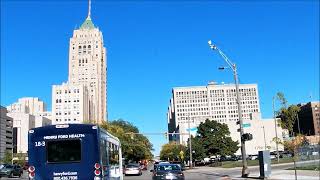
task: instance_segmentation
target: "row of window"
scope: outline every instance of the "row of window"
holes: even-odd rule
[[[69,90],[65,90],[64,93],[66,94],[70,93],[68,94],[72,93],[72,91],[70,88]],[[56,94],[62,94],[63,91],[62,90],[58,90],[57,89]],[[73,93],[79,93],[79,89],[73,89]]]
[[[62,100],[60,99],[56,99],[56,103],[62,103]],[[72,102],[70,99],[68,100],[63,101],[66,103],[71,103]],[[74,99],[73,102],[80,102],[79,101],[79,99]]]
[[[64,115],[71,115],[71,112],[69,110],[68,112],[64,112]],[[62,113],[60,112],[56,112],[56,115],[62,115]],[[80,114],[80,112],[74,112],[74,114]]]
[[[61,123],[62,119],[56,119],[56,122],[59,122],[60,121]],[[72,120],[70,119],[64,119],[65,122],[70,121]],[[77,121],[76,117],[75,119],[74,117],[73,121]]]

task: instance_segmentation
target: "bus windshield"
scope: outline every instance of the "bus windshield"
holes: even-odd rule
[[[68,140],[52,141],[48,141],[47,144],[47,162],[50,163],[63,163],[76,162],[80,162],[81,160],[81,143],[80,139],[75,139],[77,140]]]

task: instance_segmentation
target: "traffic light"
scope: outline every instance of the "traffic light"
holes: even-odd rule
[[[164,135],[167,140],[168,138],[168,132],[165,132]]]
[[[248,133],[244,133],[242,136],[242,140],[245,141],[253,140],[251,139],[253,138],[252,134]]]

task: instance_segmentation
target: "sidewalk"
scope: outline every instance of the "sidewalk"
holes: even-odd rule
[[[274,170],[269,178],[266,179],[273,180],[294,180],[295,178],[295,174],[294,170]],[[319,180],[320,178],[320,171],[299,170],[298,170],[297,171],[297,179],[302,180]],[[256,179],[261,175],[258,173],[252,173],[249,178],[239,178],[242,179]]]
[[[196,168],[186,170],[189,172],[200,172],[198,173],[205,172],[214,172],[215,176],[220,176],[219,180],[243,180],[262,179],[258,177],[260,176],[259,170],[257,170],[257,166],[254,170],[251,166],[251,171],[248,178],[242,178],[241,175],[241,168],[238,167],[234,168],[230,168],[208,167],[196,167]],[[294,170],[273,169],[272,172],[271,176],[266,179],[271,180],[295,180],[295,174]],[[301,170],[297,170],[297,179],[300,180],[320,180],[320,171]]]

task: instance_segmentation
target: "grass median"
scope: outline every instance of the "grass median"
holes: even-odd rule
[[[295,168],[298,170],[309,170],[316,171],[320,171],[320,165],[311,165],[307,166],[304,166]],[[294,170],[294,168],[288,168],[290,169],[286,169],[289,170]]]
[[[223,164],[219,167],[226,168],[231,168],[238,167],[242,167],[242,162],[241,160],[239,161],[225,161],[221,163]],[[293,162],[292,158],[280,158],[279,161],[279,163],[277,161],[277,159],[273,159],[271,160],[271,164],[278,164],[287,163]],[[247,160],[248,167],[249,166],[258,166],[259,164],[259,160],[257,159],[255,160]]]

